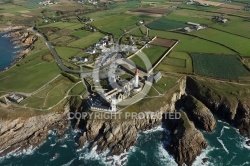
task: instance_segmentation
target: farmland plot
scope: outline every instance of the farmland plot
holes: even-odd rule
[[[227,79],[236,79],[240,77],[250,76],[249,72],[241,62],[236,55],[224,55],[208,54],[192,53],[189,55],[191,55],[193,62],[194,73],[200,75],[212,77]]]

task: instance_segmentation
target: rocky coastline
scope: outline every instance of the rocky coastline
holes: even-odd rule
[[[64,113],[60,114],[51,113],[46,115],[30,118],[24,121],[20,119],[9,121],[0,122],[1,127],[0,134],[0,156],[4,156],[14,150],[19,148],[19,150],[25,149],[29,146],[39,146],[45,141],[49,130],[55,128],[59,128],[58,133],[62,134],[65,129],[71,124],[73,128],[83,131],[76,140],[80,149],[87,146],[90,150],[97,146],[96,153],[102,153],[109,150],[107,156],[119,155],[129,150],[130,147],[134,145],[138,137],[138,132],[148,130],[160,125],[170,131],[170,137],[165,148],[174,158],[178,165],[184,164],[191,166],[195,160],[208,145],[200,129],[209,132],[213,131],[216,125],[215,115],[238,129],[241,135],[250,138],[250,117],[249,106],[246,100],[243,99],[235,101],[230,98],[230,104],[227,100],[228,96],[224,96],[216,92],[216,90],[209,87],[192,77],[183,77],[167,95],[169,99],[159,110],[145,110],[145,112],[156,112],[162,115],[160,118],[150,117],[143,119],[114,119],[110,118],[100,119],[92,119],[88,116],[81,119],[76,119],[70,122],[66,117],[67,111],[78,112],[82,112],[87,111],[84,102],[79,108],[72,109],[70,103]],[[181,119],[175,119],[165,118],[164,114],[169,113],[173,114],[177,112],[181,113]],[[207,157],[202,160],[205,162],[209,160]],[[213,90],[213,96],[210,95]],[[249,141],[245,144],[250,144]]]
[[[38,39],[38,37],[32,34],[28,31],[26,27],[20,26],[12,26],[14,27],[10,27],[0,28],[0,34],[5,34],[1,37],[9,38],[11,41],[15,46],[15,48],[20,48],[22,49],[18,51],[14,61],[10,66],[10,67],[16,64],[16,63],[24,58],[28,53],[34,49],[34,44]],[[9,67],[8,67],[4,70],[7,70]]]
[[[17,154],[21,154],[30,148],[34,149],[42,145],[47,138],[49,131],[53,130],[59,135],[63,135],[64,131],[70,126],[70,122],[67,118],[68,107],[63,113],[50,113],[46,115],[35,116],[25,119],[20,118],[13,120],[0,121],[0,158],[5,156],[14,152]]]

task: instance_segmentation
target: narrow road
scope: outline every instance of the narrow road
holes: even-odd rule
[[[46,45],[50,51],[56,61],[58,65],[63,71],[71,73],[76,73],[80,74],[78,73],[84,74],[84,76],[92,74],[92,70],[83,71],[79,70],[74,70],[70,69],[66,66],[63,63],[60,57],[54,48],[48,40],[47,42],[47,40],[43,34],[38,31],[34,29],[34,28],[33,26],[32,30],[36,35],[42,37],[44,40]]]

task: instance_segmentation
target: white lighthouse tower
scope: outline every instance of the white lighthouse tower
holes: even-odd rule
[[[139,86],[139,71],[140,70],[136,69],[135,76],[134,87],[136,90]]]
[[[142,88],[140,87],[139,82],[139,71],[140,70],[136,69],[134,80],[134,88],[133,89],[134,93],[136,93],[140,92]]]

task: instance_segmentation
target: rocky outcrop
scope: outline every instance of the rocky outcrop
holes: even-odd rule
[[[161,121],[161,119],[155,119],[149,118],[147,119],[137,119],[125,120],[122,122],[119,120],[109,119],[111,120],[86,120],[86,124],[85,127],[84,125],[85,131],[79,140],[79,147],[83,147],[86,142],[89,142],[94,141],[92,142],[94,143],[90,144],[90,149],[96,146],[97,146],[97,149],[98,153],[101,153],[108,149],[110,149],[110,151],[108,155],[112,156],[114,155],[118,155],[129,149],[135,143],[137,136],[138,131],[146,130],[150,129],[158,125],[160,125]]]
[[[31,117],[27,119],[17,118],[19,119],[5,121],[1,120],[0,125],[0,156],[4,156],[13,151],[16,150],[17,153],[20,152],[24,151],[29,148],[32,147],[34,148],[41,145],[44,142],[48,135],[48,131],[54,129],[58,128],[58,133],[62,133],[69,125],[70,123],[67,118],[66,113],[69,111],[67,110],[62,114],[54,113],[50,113],[46,115],[43,115]]]
[[[187,91],[189,95],[193,95],[194,97],[200,101],[220,118],[226,121],[237,128],[238,128],[241,134],[242,135],[250,138],[250,132],[249,128],[250,128],[249,103],[248,95],[250,95],[250,94],[245,94],[246,97],[240,98],[236,95],[232,94],[232,92],[225,92],[225,90],[221,92],[213,86],[209,86],[209,83],[207,84],[199,80],[197,80],[191,77],[187,77]],[[236,86],[240,86],[245,87],[242,85],[234,85]],[[247,90],[242,89],[246,92]]]
[[[241,102],[240,101],[237,109],[237,113],[235,118],[234,121],[236,128],[238,128],[241,135],[245,136],[246,137],[250,138],[250,106],[249,102],[245,101]]]
[[[169,151],[174,157],[176,161],[180,166],[184,164],[184,163],[189,166],[191,166],[194,161],[196,158],[202,151],[204,149],[208,146],[203,135],[200,131],[196,129],[193,123],[188,118],[185,112],[181,112],[181,119],[165,119],[164,121],[170,131],[171,135],[171,139],[168,147],[167,147]]]
[[[212,131],[214,130],[216,125],[216,121],[213,115],[209,109],[202,103],[192,96],[187,96],[184,104],[185,110],[190,120],[192,120],[197,128],[207,131]]]
[[[13,29],[9,31],[8,32],[8,33],[3,36],[6,37],[11,38],[12,42],[18,47],[22,47],[23,48],[22,51],[19,52],[19,56],[17,57],[17,61],[23,59],[26,55],[27,54],[34,48],[34,44],[38,39],[38,37],[34,35],[30,34],[30,33],[23,29]]]

